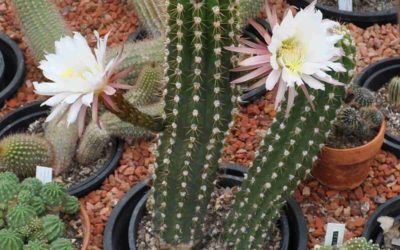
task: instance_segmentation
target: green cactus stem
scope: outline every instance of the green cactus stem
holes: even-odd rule
[[[136,12],[139,16],[140,21],[142,25],[150,35],[152,37],[158,37],[164,34],[166,25],[165,16],[165,11],[166,7],[165,1],[161,0],[129,0],[127,1],[135,6]]]
[[[0,181],[2,181],[6,180],[11,181],[17,183],[19,182],[19,179],[18,178],[14,173],[6,171],[7,172],[1,172],[0,175]]]
[[[9,210],[6,217],[8,226],[13,229],[17,229],[21,227],[30,223],[36,216],[35,210],[30,206],[28,205],[19,204]]]
[[[62,205],[64,199],[66,194],[66,189],[62,184],[55,182],[50,182],[45,184],[42,188],[40,195],[47,206],[58,206]]]
[[[73,161],[75,154],[79,137],[78,127],[78,123],[68,124],[66,117],[60,119],[60,117],[56,117],[56,118],[46,124],[45,131],[45,137],[53,146],[55,153],[55,159],[53,167],[54,173],[55,175],[59,175],[68,169],[71,165]]]
[[[25,31],[25,36],[36,60],[39,61],[43,59],[46,52],[52,53],[55,49],[54,44],[59,39],[64,36],[71,35],[71,32],[68,28],[59,11],[53,2],[48,0],[37,0],[33,1],[19,0],[11,0],[16,10],[18,16]]]
[[[72,242],[69,240],[64,238],[60,238],[51,243],[50,250],[74,250],[74,248]]]
[[[0,249],[5,250],[22,250],[23,246],[23,241],[21,237],[16,233],[11,230],[7,229],[3,229],[1,230],[0,231]]]
[[[63,212],[67,214],[75,214],[79,211],[80,207],[79,199],[73,196],[69,196],[69,195],[64,199],[63,206]]]
[[[392,106],[398,109],[400,109],[400,77],[395,77],[390,81],[389,86],[389,101]]]
[[[346,242],[341,246],[339,247],[325,246],[318,248],[318,250],[381,250],[378,244],[374,244],[372,241],[368,241],[364,238],[354,238]],[[317,250],[315,247],[314,250]]]
[[[1,181],[0,182],[0,200],[3,204],[4,203],[12,199],[17,195],[19,188],[18,183],[17,183],[12,180],[3,180]]]
[[[159,233],[163,242],[174,247],[193,244],[202,237],[203,223],[217,173],[224,135],[232,118],[234,97],[232,86],[228,85],[229,69],[233,67],[234,57],[222,47],[235,44],[238,31],[237,8],[236,1],[222,0],[193,1],[189,0],[174,0],[169,2],[168,9],[168,20],[166,49],[167,63],[165,67],[167,87],[165,94],[165,116],[167,127],[161,134],[156,152],[157,160],[155,167],[154,195],[153,206],[155,210],[153,215],[155,232]]]
[[[0,167],[7,171],[13,172],[17,175],[23,177],[34,176],[36,171],[36,166],[44,166],[51,167],[54,159],[54,153],[51,144],[45,139],[37,135],[14,134],[6,137],[0,141]]]
[[[49,242],[52,242],[59,238],[63,236],[65,232],[65,224],[60,220],[58,216],[54,215],[47,215],[41,218],[43,225],[44,234],[45,234]]]
[[[23,180],[20,185],[22,191],[23,190],[27,190],[33,193],[35,196],[39,194],[43,186],[42,182],[36,178],[32,177],[30,177]]]
[[[39,240],[31,240],[33,241],[29,241],[28,244],[23,247],[23,250],[49,250],[50,246],[44,242]]]
[[[342,86],[333,86],[326,83],[325,91],[311,90],[310,94],[316,110],[313,111],[302,91],[298,90],[299,95],[296,97],[295,104],[288,117],[285,117],[286,103],[281,106],[258,150],[255,154],[256,158],[252,164],[239,192],[237,193],[234,205],[227,218],[226,228],[224,236],[228,243],[233,245],[233,249],[258,249],[265,245],[265,241],[268,237],[270,229],[280,216],[280,210],[302,179],[310,172],[312,165],[324,143],[329,133],[332,121],[336,118],[336,111],[341,107],[346,89]],[[350,82],[355,63],[354,59],[355,51],[354,43],[348,31],[343,29],[335,31],[345,35],[338,45],[344,49],[345,55],[340,61],[348,71],[333,76],[340,81],[346,83]]]
[[[357,88],[353,90],[354,99],[353,100],[354,105],[359,108],[364,107],[369,107],[374,104],[375,98],[374,94],[368,89],[366,88]]]

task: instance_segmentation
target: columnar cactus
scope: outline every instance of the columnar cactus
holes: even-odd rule
[[[392,106],[398,109],[400,109],[400,77],[395,77],[390,81],[389,86],[389,100]]]
[[[56,118],[47,123],[45,129],[45,137],[53,146],[55,154],[55,159],[53,167],[54,173],[58,175],[68,169],[71,165],[73,161],[76,150],[79,137],[78,127],[78,123],[68,124],[66,117],[62,118],[57,116]]]
[[[35,175],[36,166],[46,166],[51,167],[54,159],[54,154],[52,146],[47,140],[39,136],[35,135],[14,134],[6,137],[0,141],[0,167],[7,171],[11,171],[19,176],[26,177]]]
[[[130,0],[127,2],[134,5],[136,9],[136,13],[139,15],[140,21],[143,26],[149,34],[153,37],[157,37],[163,35],[165,32],[166,23],[165,20],[165,1],[161,0]]]
[[[13,5],[14,5],[25,32],[25,36],[26,36],[31,49],[37,61],[39,61],[44,58],[45,52],[54,52],[54,42],[66,35],[70,35],[71,33],[57,8],[52,1],[44,0],[27,1],[25,0],[12,0]]]
[[[224,135],[232,116],[234,97],[232,88],[228,83],[229,75],[234,59],[230,53],[222,48],[235,43],[236,35],[239,28],[237,18],[237,1],[231,0],[173,0],[168,2],[168,20],[166,48],[167,62],[165,68],[167,87],[165,94],[165,107],[167,127],[160,137],[156,154],[157,162],[155,166],[154,195],[154,217],[154,229],[161,237],[164,243],[174,246],[181,245],[190,245],[202,236],[203,223],[210,197],[217,174],[218,166]]]
[[[234,205],[227,218],[225,237],[230,244],[234,245],[234,249],[257,249],[263,246],[268,235],[268,231],[280,216],[280,210],[300,182],[310,171],[312,164],[325,141],[331,127],[331,123],[335,118],[336,112],[341,106],[345,91],[343,86],[325,85],[325,91],[318,91],[314,90],[310,92],[315,108],[314,112],[305,95],[299,91],[295,105],[287,118],[285,113],[286,103],[280,107],[258,151],[255,153],[256,157],[250,168],[249,172],[241,186],[241,191],[237,193]],[[342,82],[349,83],[355,64],[355,45],[348,31],[343,29],[334,30],[344,35],[343,39],[336,45],[344,48],[345,56],[339,59],[348,71],[333,76]]]

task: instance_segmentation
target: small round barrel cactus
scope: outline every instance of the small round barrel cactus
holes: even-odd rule
[[[315,247],[314,250],[380,250],[379,246],[371,241],[368,241],[364,238],[354,238],[344,243],[342,246],[338,247],[327,246],[319,247]]]
[[[355,109],[351,107],[344,107],[344,108],[340,110],[337,116],[337,119],[335,123],[335,128],[345,135],[349,135],[359,128],[361,118],[358,111]]]
[[[22,191],[23,190],[27,190],[31,192],[35,195],[39,195],[41,190],[43,186],[42,182],[36,178],[32,177],[31,177],[23,180],[20,185]]]
[[[43,229],[46,236],[49,242],[52,242],[57,239],[63,236],[65,232],[65,224],[61,221],[59,217],[54,215],[47,215],[41,218],[43,225]]]
[[[389,100],[392,106],[393,106],[398,109],[400,108],[400,77],[395,77],[390,81],[389,86]]]
[[[17,232],[21,234],[21,236],[22,236],[29,239],[38,239],[34,236],[36,236],[39,234],[43,233],[43,224],[41,219],[37,217],[35,217],[27,224],[19,228],[18,228]]]
[[[63,203],[63,212],[67,214],[74,214],[78,212],[80,207],[79,201],[78,198],[74,197],[75,196],[70,196],[68,195],[65,199]]]
[[[19,181],[18,177],[13,173],[11,172],[5,171],[7,172],[4,172],[0,173],[0,181],[7,180],[14,181],[12,182],[18,183]]]
[[[3,229],[1,230],[0,231],[0,249],[3,250],[22,250],[23,248],[23,241],[21,237],[16,233],[11,230],[7,229]]]
[[[18,183],[16,183],[12,180],[2,180],[4,181],[0,181],[0,198],[1,202],[6,202],[14,198],[14,197],[18,192]]]
[[[35,211],[37,215],[41,215],[46,211],[46,207],[44,202],[42,198],[38,197],[33,197],[30,203],[30,205]]]
[[[44,185],[41,191],[41,196],[46,205],[51,206],[58,206],[62,204],[66,193],[66,188],[62,185],[60,183],[54,182],[49,182]]]
[[[365,108],[360,110],[361,112],[361,116],[366,120],[369,125],[376,128],[380,126],[382,123],[384,118],[382,113],[376,108]]]
[[[374,95],[369,89],[365,88],[355,88],[353,91],[354,98],[353,101],[356,106],[360,108],[363,107],[368,107],[374,104],[375,99]]]
[[[64,238],[60,238],[51,243],[50,250],[74,250],[74,248],[72,242],[69,240]]]
[[[14,229],[17,229],[21,227],[30,223],[36,216],[35,210],[32,207],[28,205],[21,204],[17,204],[17,205],[9,210],[6,217],[8,226]]]
[[[0,167],[7,171],[13,172],[19,176],[23,177],[34,176],[37,166],[52,166],[54,155],[52,146],[47,140],[37,135],[14,134],[5,138],[0,141]]]
[[[18,195],[18,201],[19,203],[29,205],[33,199],[34,196],[32,192],[28,190],[21,190]]]
[[[39,240],[31,240],[33,241],[29,241],[28,244],[23,247],[23,250],[49,250],[50,246],[44,242]]]

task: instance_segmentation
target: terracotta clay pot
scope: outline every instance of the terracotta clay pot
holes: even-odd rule
[[[88,214],[84,205],[84,202],[80,201],[80,215],[82,223],[83,231],[83,239],[82,246],[81,250],[87,250],[89,246],[91,235],[91,225],[90,220]]]
[[[319,180],[320,183],[336,190],[347,190],[356,188],[367,178],[371,164],[374,158],[379,152],[383,143],[385,131],[385,123],[383,123],[377,135],[373,140],[366,144],[358,147],[347,149],[337,149],[326,146],[322,148],[314,165],[312,171],[312,175]]]

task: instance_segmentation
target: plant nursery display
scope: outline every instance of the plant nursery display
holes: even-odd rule
[[[367,89],[354,85],[349,89],[346,100],[347,104],[342,107],[337,114],[332,130],[327,139],[326,146],[322,148],[321,152],[314,166],[312,173],[320,182],[332,188],[341,190],[346,189],[352,189],[358,187],[365,179],[368,175],[372,161],[379,152],[384,140],[385,123],[383,115],[376,107],[374,93]]]
[[[388,58],[400,54],[400,31],[395,23],[399,0],[351,0],[351,9],[343,10],[344,1],[318,0],[125,0],[89,1],[83,0],[5,0],[0,3],[0,30],[13,40],[0,37],[0,90],[7,91],[0,103],[5,101],[0,113],[0,250],[73,250],[146,250],[150,249],[177,250],[307,250],[370,250],[400,248],[399,200],[400,188],[400,152],[400,66],[398,57]],[[345,232],[333,233],[331,223],[340,223]],[[21,49],[16,56],[4,47]],[[53,174],[44,178],[42,170]]]

